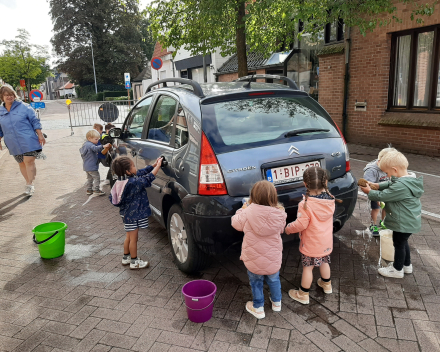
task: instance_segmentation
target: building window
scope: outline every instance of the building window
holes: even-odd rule
[[[342,19],[339,19],[339,20],[332,23],[328,23],[324,28],[324,36],[325,44],[333,44],[337,42],[340,42],[344,40],[344,30],[345,28],[344,23]]]
[[[440,31],[440,25],[416,29],[397,33],[392,36],[392,44],[390,74],[390,81],[388,105],[390,110],[396,110],[431,111],[440,109],[440,90],[439,59],[440,43],[439,39]]]

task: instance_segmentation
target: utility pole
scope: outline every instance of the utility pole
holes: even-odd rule
[[[92,60],[94,76],[95,88],[95,94],[99,93],[97,91],[97,87],[96,76],[94,60],[93,47],[93,42],[91,32],[90,34],[91,44]]]

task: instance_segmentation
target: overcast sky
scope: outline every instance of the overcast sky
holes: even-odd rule
[[[25,28],[31,35],[30,41],[32,44],[47,45],[49,49],[49,54],[52,54],[52,48],[50,42],[52,35],[52,22],[49,13],[50,8],[47,0],[0,0],[0,41],[5,40],[13,40],[17,34],[17,28]],[[143,9],[152,0],[140,0],[140,8]],[[54,57],[52,57],[50,62],[54,62]]]

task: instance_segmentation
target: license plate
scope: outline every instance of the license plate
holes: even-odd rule
[[[321,166],[319,161],[310,161],[310,162],[274,168],[266,170],[266,176],[267,180],[275,184],[279,184],[292,182],[299,181],[303,180],[303,174],[306,169],[310,167]]]

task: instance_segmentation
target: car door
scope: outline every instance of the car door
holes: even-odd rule
[[[138,169],[154,164],[157,158],[163,156],[166,162],[157,173],[156,178],[153,182],[151,187],[147,188],[150,204],[153,211],[153,215],[162,223],[162,199],[167,190],[166,186],[170,179],[173,175],[172,162],[174,147],[174,130],[173,119],[176,114],[178,104],[177,99],[170,95],[163,94],[158,96],[154,104],[154,108],[148,122],[148,126],[144,131],[141,150],[139,150],[137,157],[137,165]]]
[[[138,168],[137,161],[137,154],[142,148],[142,135],[145,123],[149,115],[150,108],[153,101],[154,95],[150,95],[138,103],[131,111],[124,125],[124,138],[119,141],[116,153],[122,156],[128,156]]]

